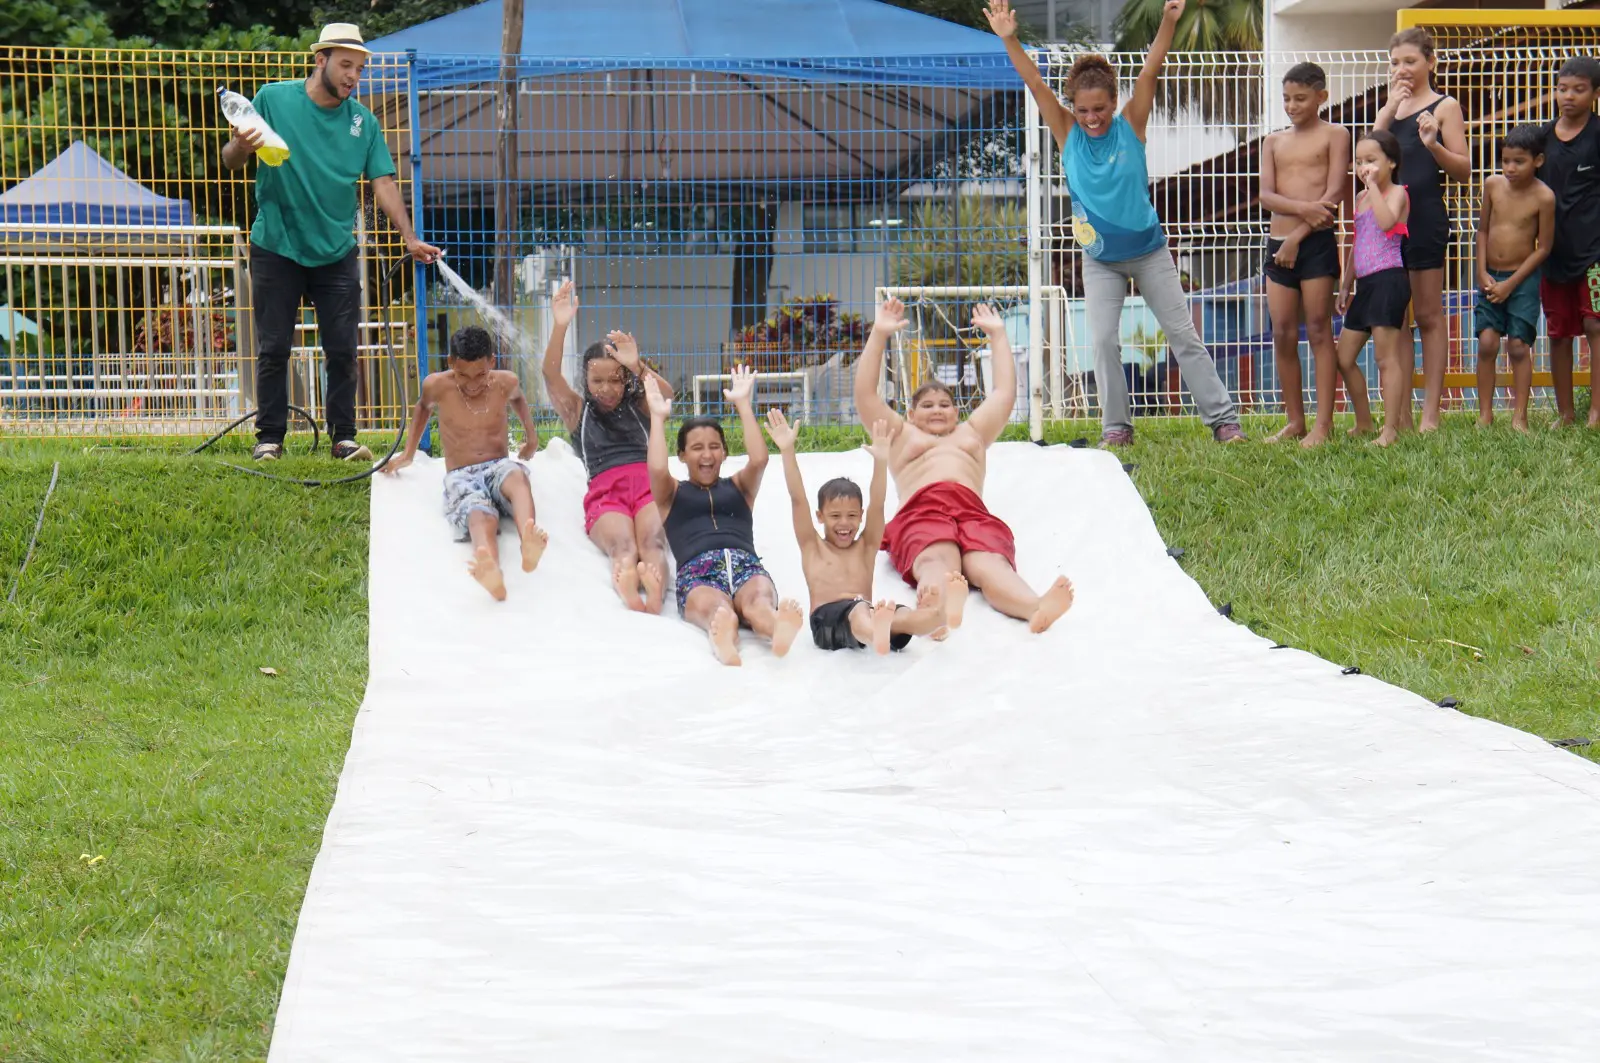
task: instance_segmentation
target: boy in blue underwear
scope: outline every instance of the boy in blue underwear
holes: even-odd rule
[[[522,571],[533,572],[548,542],[547,534],[536,525],[531,487],[526,469],[519,463],[531,458],[538,448],[538,437],[526,398],[514,373],[493,369],[494,345],[488,331],[473,325],[457,330],[450,339],[449,369],[427,376],[413,414],[405,450],[382,469],[391,475],[411,464],[431,414],[436,410],[447,472],[444,481],[444,511],[458,541],[471,540],[474,552],[468,571],[497,601],[507,598],[504,580],[499,564],[498,539],[500,516],[512,517],[521,541]],[[509,456],[507,407],[515,410],[524,430],[524,442],[515,461]]]

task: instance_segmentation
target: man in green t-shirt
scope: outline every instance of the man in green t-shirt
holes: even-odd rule
[[[361,278],[353,229],[358,207],[357,188],[362,176],[369,180],[375,201],[401,233],[407,252],[423,264],[435,261],[441,252],[416,236],[394,177],[396,171],[374,113],[352,97],[369,55],[356,25],[328,24],[313,49],[315,69],[307,79],[267,84],[253,98],[254,109],[290,147],[290,157],[279,167],[260,166],[256,172],[257,215],[251,229],[251,280],[257,342],[257,461],[280,458],[288,414],[288,366],[302,297],[309,297],[317,313],[326,365],[328,426],[335,458],[371,460],[372,454],[356,441],[356,377]],[[222,150],[223,165],[232,171],[243,167],[263,142],[259,131],[235,131]]]

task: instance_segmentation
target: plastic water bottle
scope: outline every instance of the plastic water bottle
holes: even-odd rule
[[[286,143],[262,118],[247,98],[220,85],[217,92],[221,108],[230,125],[239,130],[259,130],[264,138],[263,144],[256,152],[262,162],[270,166],[279,166],[290,157],[290,149]]]

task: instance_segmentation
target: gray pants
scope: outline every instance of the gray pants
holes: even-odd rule
[[[1174,352],[1181,374],[1205,424],[1210,427],[1238,422],[1234,404],[1195,328],[1174,262],[1165,247],[1141,257],[1117,262],[1100,261],[1085,255],[1082,262],[1086,317],[1094,348],[1096,383],[1103,414],[1104,430],[1131,429],[1131,411],[1121,355],[1121,315],[1131,277],[1165,334],[1166,343]]]

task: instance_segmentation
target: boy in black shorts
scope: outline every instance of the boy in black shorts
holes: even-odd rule
[[[1314,63],[1302,63],[1290,68],[1283,80],[1283,102],[1292,127],[1268,137],[1262,150],[1260,203],[1272,213],[1264,273],[1273,332],[1275,359],[1288,422],[1268,442],[1304,437],[1301,446],[1314,446],[1326,441],[1330,432],[1339,371],[1332,329],[1335,290],[1342,270],[1336,233],[1340,204],[1346,193],[1351,155],[1350,132],[1320,119],[1320,110],[1328,98],[1325,71]],[[1308,435],[1305,419],[1299,341],[1302,314],[1315,369],[1317,402],[1316,423]]]
[[[773,409],[768,413],[768,432],[782,456],[812,612],[810,619],[814,642],[822,650],[861,649],[870,644],[879,655],[904,648],[915,635],[935,635],[948,627],[942,588],[931,586],[919,591],[917,608],[911,609],[883,600],[871,602],[874,570],[883,535],[888,459],[893,435],[885,421],[873,423],[869,449],[875,464],[863,529],[862,495],[856,483],[842,477],[828,482],[819,490],[817,518],[826,533],[819,537],[812,519],[795,451],[798,429],[789,425],[781,410]]]
[[[1600,75],[1600,61],[1585,55],[1569,59],[1560,69],[1556,90],[1560,116],[1545,127],[1544,162],[1538,175],[1556,196],[1555,232],[1550,255],[1543,265],[1541,295],[1550,341],[1551,368],[1558,410],[1557,426],[1573,424],[1576,415],[1573,396],[1573,340],[1582,334],[1587,340],[1591,356],[1600,348],[1600,121],[1593,112]],[[1600,427],[1600,389],[1592,388],[1587,423],[1590,428]]]

